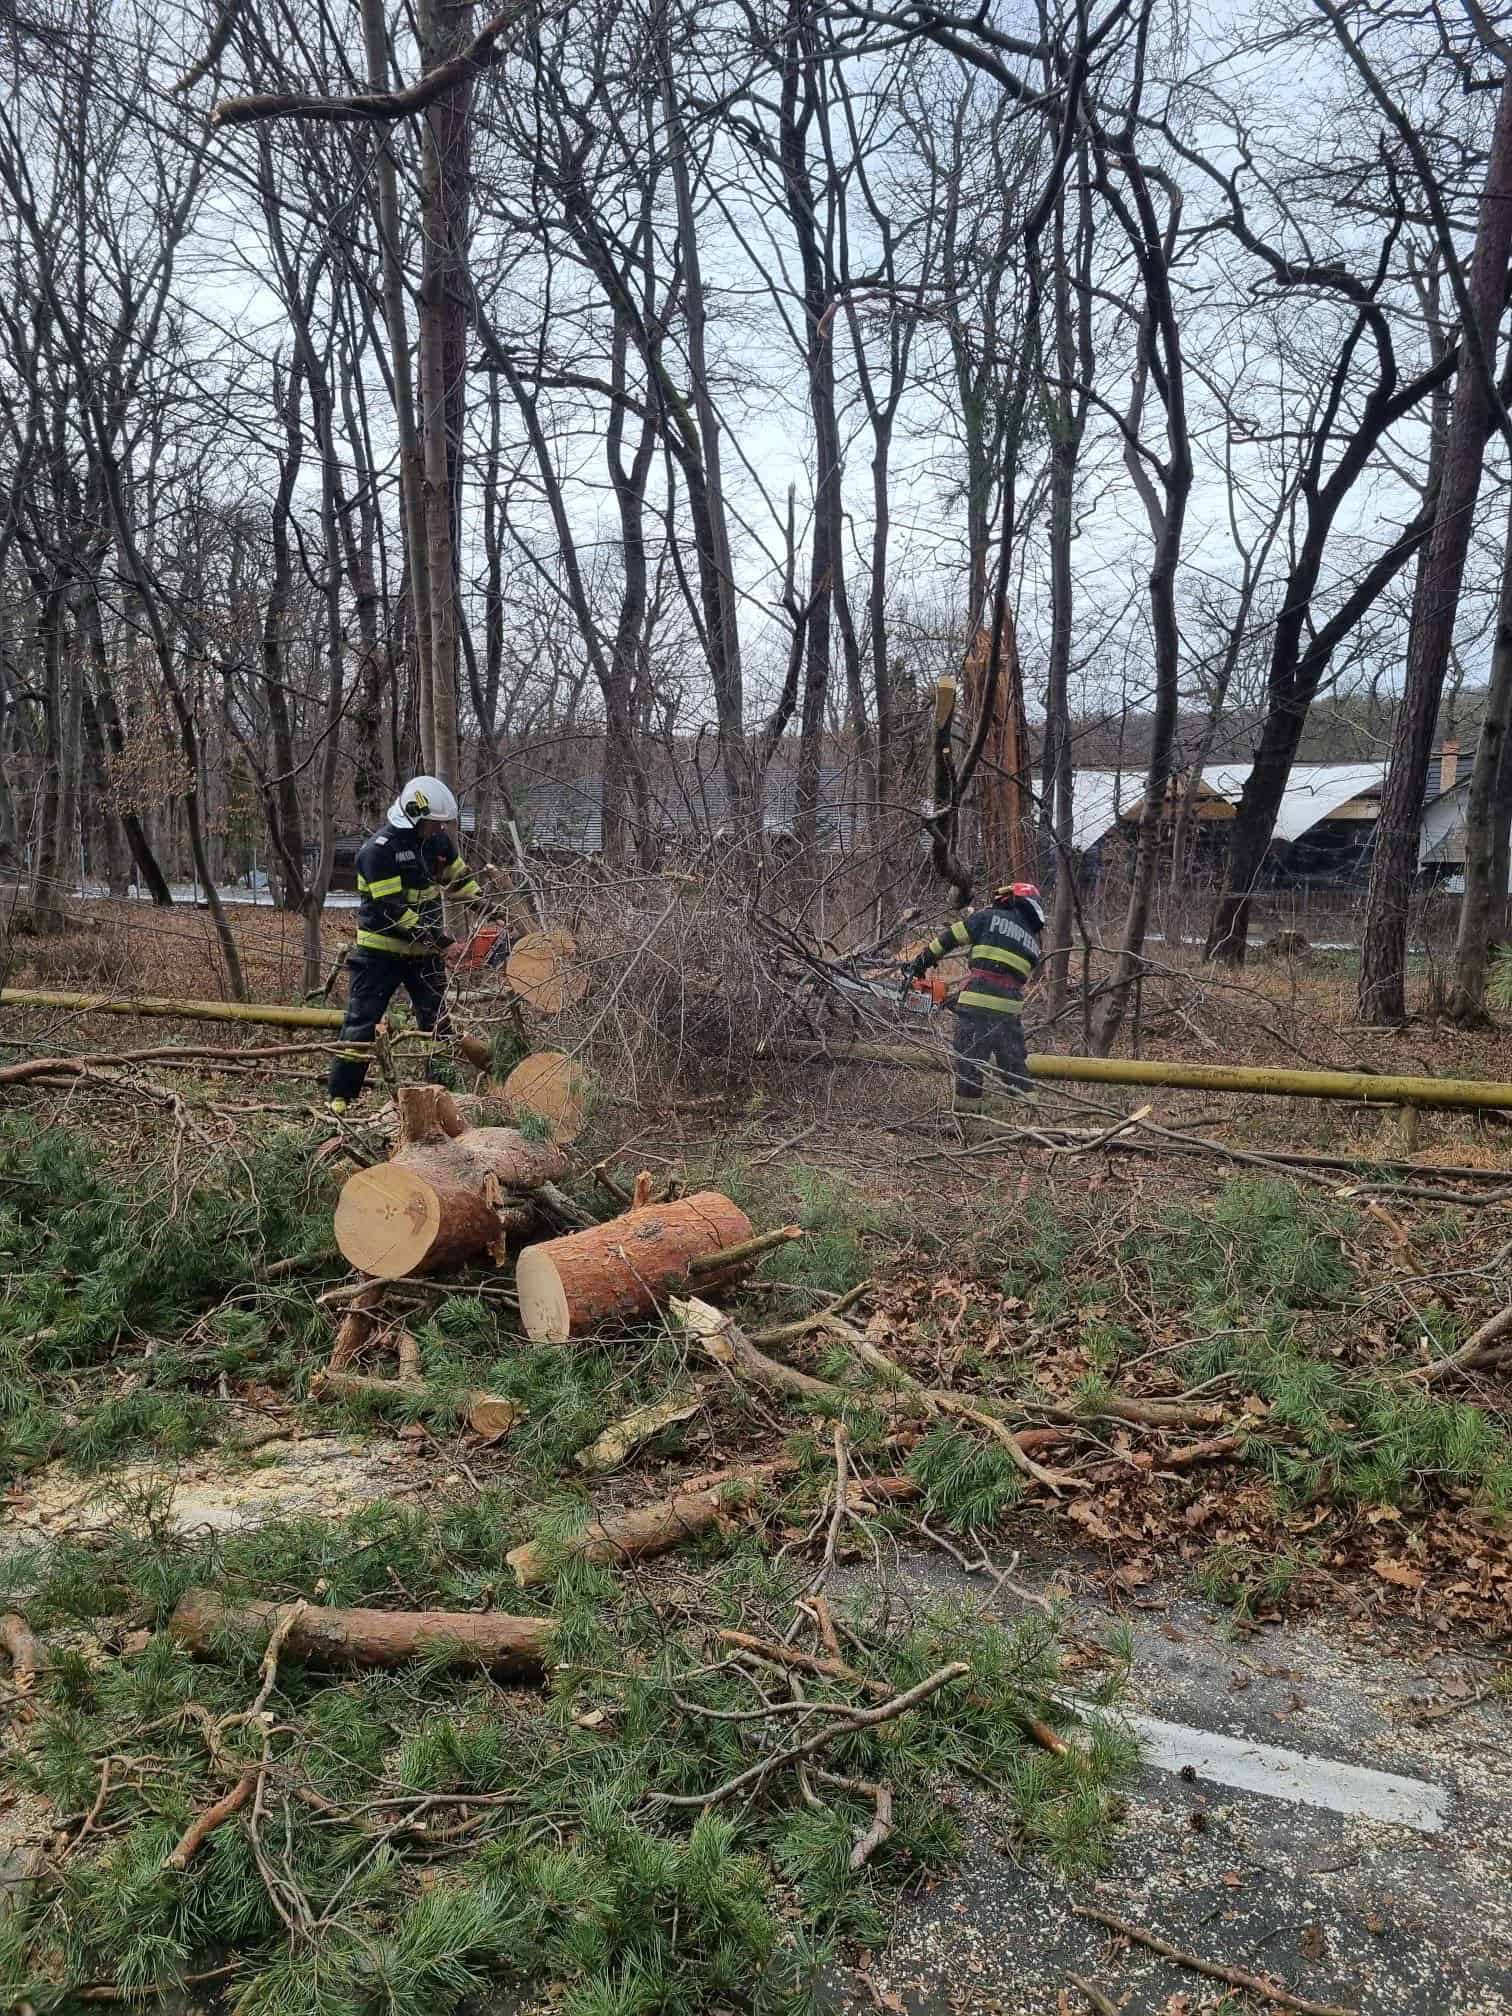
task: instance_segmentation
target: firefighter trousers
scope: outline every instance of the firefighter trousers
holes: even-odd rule
[[[440,955],[402,956],[360,947],[348,955],[349,993],[340,1039],[344,1044],[370,1043],[395,993],[403,986],[409,997],[419,1029],[445,1037],[450,1032],[445,1003],[447,971]],[[328,1077],[328,1097],[351,1101],[360,1094],[368,1071],[368,1054],[345,1052],[333,1057]]]
[[[1022,1096],[1031,1090],[1027,1070],[1027,1051],[1021,1016],[1016,1013],[957,1010],[953,1050],[955,1093],[958,1102],[978,1102],[983,1098],[985,1074],[987,1091],[995,1095]]]

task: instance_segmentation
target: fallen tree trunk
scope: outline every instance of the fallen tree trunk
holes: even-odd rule
[[[398,1141],[390,1161],[357,1171],[344,1186],[335,1212],[334,1235],[341,1253],[358,1271],[387,1280],[440,1269],[485,1254],[501,1260],[509,1233],[524,1230],[529,1210],[523,1195],[564,1174],[564,1157],[554,1144],[528,1141],[513,1128],[471,1127],[461,1118],[449,1094],[436,1086],[407,1086],[396,1097],[401,1122]]]
[[[603,1224],[525,1248],[519,1257],[515,1274],[523,1326],[531,1342],[563,1343],[606,1321],[650,1314],[672,1288],[685,1284],[692,1269],[705,1282],[745,1263],[754,1230],[743,1211],[720,1193],[706,1191],[682,1200],[635,1209]]]
[[[483,1668],[499,1677],[540,1680],[546,1669],[555,1624],[548,1618],[435,1611],[398,1612],[306,1605],[283,1639],[286,1653],[309,1664],[388,1668],[422,1657],[432,1662],[445,1653],[448,1665]],[[293,1606],[268,1602],[227,1605],[211,1591],[191,1588],[181,1599],[168,1625],[172,1636],[196,1657],[213,1656],[218,1635],[228,1630],[249,1634],[277,1629]]]

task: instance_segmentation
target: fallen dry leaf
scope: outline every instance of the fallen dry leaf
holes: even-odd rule
[[[1423,1572],[1410,1564],[1383,1553],[1377,1556],[1372,1564],[1375,1574],[1383,1580],[1406,1589],[1416,1591],[1422,1588],[1426,1579]]]
[[[1082,1526],[1095,1537],[1110,1542],[1117,1537],[1114,1531],[1094,1508],[1084,1500],[1077,1500],[1067,1507],[1067,1515]]]

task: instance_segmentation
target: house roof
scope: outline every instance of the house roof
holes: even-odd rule
[[[1275,824],[1275,838],[1290,843],[1353,800],[1378,792],[1385,777],[1385,763],[1295,764]],[[1119,819],[1134,816],[1143,802],[1143,774],[1077,769],[1073,774],[1072,846],[1080,852],[1093,846],[1111,830]],[[1236,805],[1252,765],[1212,765],[1200,773],[1205,794]]]

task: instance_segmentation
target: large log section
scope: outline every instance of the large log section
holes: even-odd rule
[[[499,1677],[538,1680],[544,1675],[555,1623],[550,1618],[436,1611],[391,1612],[372,1609],[327,1607],[305,1604],[290,1625],[282,1647],[291,1657],[319,1666],[395,1667],[421,1656],[434,1660],[444,1648],[457,1666],[480,1666]],[[259,1601],[227,1606],[211,1591],[191,1588],[181,1599],[170,1620],[171,1635],[199,1658],[212,1654],[217,1637],[228,1630],[245,1634],[268,1633],[277,1627],[291,1606]]]
[[[725,1249],[748,1247],[753,1238],[752,1224],[740,1208],[718,1192],[701,1192],[685,1199],[634,1209],[603,1224],[526,1248],[517,1259],[516,1278],[522,1322],[532,1342],[560,1343],[584,1334],[604,1321],[650,1314],[672,1287],[686,1285],[692,1268],[705,1285],[721,1276]],[[732,1270],[748,1256],[737,1252],[728,1263]]]
[[[448,1093],[435,1086],[408,1086],[397,1094],[401,1130],[391,1160],[357,1172],[345,1183],[335,1212],[334,1235],[341,1254],[359,1271],[386,1280],[435,1271],[484,1254],[500,1259],[508,1233],[524,1229],[528,1192],[559,1177],[566,1167],[560,1149],[550,1142],[531,1142],[513,1128],[468,1126]]]

